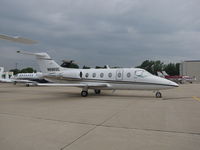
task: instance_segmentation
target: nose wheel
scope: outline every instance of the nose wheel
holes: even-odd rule
[[[155,98],[162,98],[162,96],[161,92],[156,92],[155,96],[157,97]]]

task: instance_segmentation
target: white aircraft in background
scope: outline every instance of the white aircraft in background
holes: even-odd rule
[[[27,83],[26,86],[30,86],[29,85],[28,83],[32,83],[33,86],[35,84],[36,86],[36,83],[47,83],[48,81],[44,79],[43,74],[40,72],[36,72],[38,73],[18,73],[18,74],[13,76],[12,78],[11,76],[11,79],[14,84],[21,83]]]
[[[135,68],[122,68],[114,69],[110,68],[104,69],[80,69],[64,68],[60,66],[53,60],[51,58],[47,53],[34,53],[21,51],[17,51],[17,53],[28,55],[32,55],[36,57],[37,61],[42,72],[45,78],[54,82],[54,83],[41,84],[37,83],[37,85],[42,86],[56,86],[77,87],[82,88],[81,96],[86,97],[88,94],[88,89],[94,89],[96,94],[100,94],[101,90],[149,90],[156,91],[156,98],[162,97],[162,94],[158,91],[161,90],[168,89],[180,86],[178,84],[169,80],[155,76],[151,74],[143,69]]]
[[[48,81],[43,78],[43,74],[41,72],[33,73],[18,73],[17,75],[13,75],[13,72],[4,72],[4,67],[0,67],[0,82],[5,83],[15,83],[13,84],[20,83],[31,83],[33,84],[37,82],[40,83],[47,83]],[[26,84],[27,86],[30,84]]]
[[[4,67],[0,67],[0,82],[7,83],[8,83],[12,82],[10,78],[13,76],[13,72],[4,72]]]

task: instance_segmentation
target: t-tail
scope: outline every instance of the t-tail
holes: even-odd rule
[[[58,72],[64,70],[62,69],[65,69],[60,66],[53,60],[51,58],[48,54],[44,52],[40,53],[34,53],[23,51],[18,51],[16,52],[22,54],[26,55],[30,55],[35,56],[38,64],[42,73],[53,73]]]

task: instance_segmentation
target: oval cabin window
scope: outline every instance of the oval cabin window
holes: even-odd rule
[[[121,78],[122,74],[120,73],[118,73],[118,78]]]
[[[100,77],[103,78],[104,77],[104,73],[100,73]]]
[[[94,79],[96,77],[96,73],[93,73],[92,77],[93,76]]]
[[[127,77],[130,78],[131,77],[131,73],[129,73],[131,72],[127,73]]]
[[[86,73],[85,76],[86,78],[89,77],[89,73]]]
[[[108,76],[109,77],[111,78],[112,77],[112,73],[109,73]]]

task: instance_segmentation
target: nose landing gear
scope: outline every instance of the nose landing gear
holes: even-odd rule
[[[162,96],[161,92],[157,91],[155,95],[157,99],[158,98],[162,98]]]
[[[82,91],[81,94],[82,97],[87,97],[88,95],[88,91]]]

